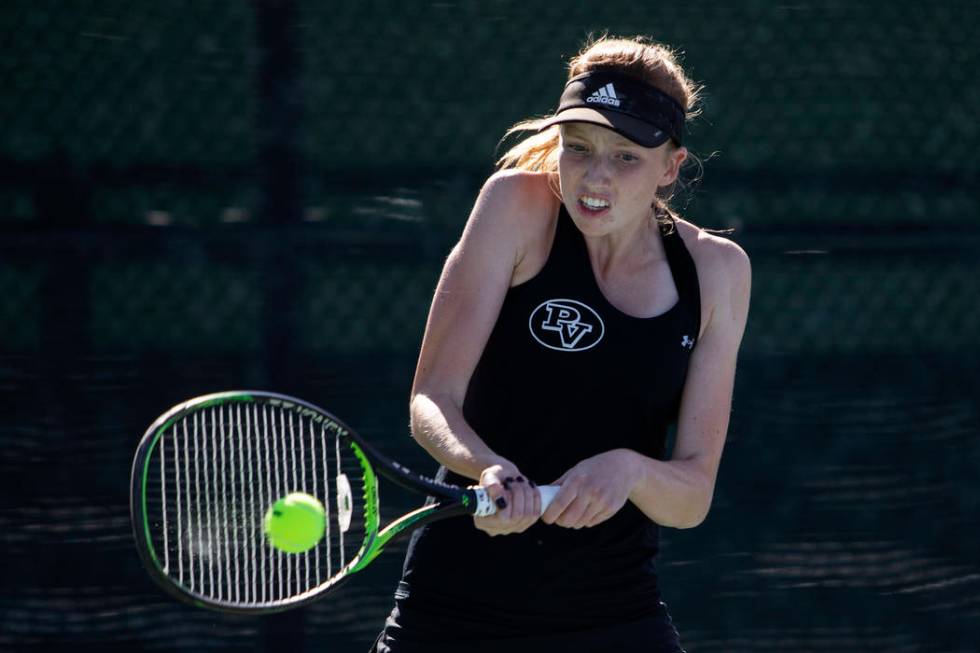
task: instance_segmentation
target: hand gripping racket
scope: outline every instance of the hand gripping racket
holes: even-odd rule
[[[299,399],[267,392],[231,391],[197,397],[172,408],[152,423],[137,448],[132,471],[131,517],[139,555],[153,578],[169,593],[194,605],[235,613],[271,613],[302,605],[333,589],[369,564],[392,539],[437,520],[460,515],[492,515],[497,509],[484,488],[452,486],[415,473],[382,455],[340,420],[324,410]],[[263,529],[264,514],[277,499],[293,492],[303,492],[317,498],[326,509],[325,534],[316,546],[304,553],[285,553],[269,545]],[[376,472],[408,489],[437,498],[381,528]],[[559,488],[541,485],[542,510],[547,507]]]

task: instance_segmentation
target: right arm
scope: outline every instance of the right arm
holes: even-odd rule
[[[467,423],[461,410],[469,382],[498,316],[506,294],[525,253],[533,219],[528,213],[543,210],[542,179],[536,174],[510,171],[493,174],[482,188],[460,240],[449,255],[436,289],[425,330],[411,395],[410,410],[412,435],[439,463],[458,474],[478,481],[487,488],[494,499],[504,498],[508,506],[493,517],[478,519],[477,525],[493,534],[523,530],[536,520],[540,509],[538,494],[524,483],[503,484],[505,477],[520,477],[520,471],[514,463],[496,454]]]

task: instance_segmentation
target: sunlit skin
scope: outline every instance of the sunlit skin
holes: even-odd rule
[[[498,318],[509,288],[534,277],[544,267],[552,246],[558,214],[555,182],[559,182],[561,199],[586,242],[594,276],[605,298],[623,313],[640,318],[659,315],[679,300],[652,207],[657,189],[674,182],[688,151],[668,144],[646,149],[603,127],[584,123],[561,124],[558,173],[505,170],[495,173],[482,188],[460,240],[448,258],[433,300],[411,394],[412,435],[436,460],[462,476],[478,480],[495,500],[503,499],[506,506],[493,516],[474,519],[475,527],[493,536],[520,533],[539,520],[565,528],[590,528],[610,518],[629,500],[653,521],[664,526],[689,529],[700,523],[708,512],[728,424],[736,358],[747,315],[751,275],[747,256],[733,243],[679,219],[675,227],[696,264],[701,297],[701,330],[690,360],[671,460],[657,460],[626,449],[614,449],[581,461],[556,479],[532,479],[538,482],[562,486],[551,507],[541,516],[539,495],[516,463],[497,454],[467,422],[461,411],[469,381]]]

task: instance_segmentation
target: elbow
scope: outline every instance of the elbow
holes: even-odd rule
[[[707,517],[712,504],[716,478],[716,466],[709,468],[697,460],[693,460],[687,468],[687,476],[686,481],[687,489],[682,514],[676,527],[682,529],[690,529],[701,525]]]
[[[701,525],[707,516],[708,512],[706,509],[705,511],[697,513],[687,516],[676,525],[675,528],[680,529],[691,529]]]
[[[428,392],[423,389],[419,389],[412,392],[409,409],[410,421],[410,433],[415,442],[431,453],[438,448],[441,426],[445,424],[445,419],[441,396]]]
[[[420,407],[420,403],[424,400],[425,395],[423,392],[413,389],[410,396],[409,407],[409,415],[413,425],[416,419],[416,413]]]
[[[422,444],[425,438],[425,415],[428,411],[427,409],[431,401],[425,393],[413,390],[410,400],[409,409],[410,427],[409,431],[411,436],[417,443]]]
[[[686,513],[675,527],[679,529],[689,529],[694,528],[702,524],[710,511],[713,497],[713,488],[706,488],[692,501]]]

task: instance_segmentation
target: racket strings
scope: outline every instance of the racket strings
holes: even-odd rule
[[[342,474],[354,486],[348,495],[340,498],[357,517],[363,513],[362,469],[336,424],[269,404],[239,402],[202,408],[182,418],[163,433],[153,454],[158,473],[149,476],[146,491],[147,518],[154,550],[158,552],[164,573],[188,591],[214,602],[240,606],[274,605],[333,581],[357,552],[364,536],[363,520],[356,517],[345,529],[338,506],[338,479]],[[327,513],[325,536],[316,547],[304,553],[288,554],[271,547],[263,531],[265,511],[278,499],[291,492],[303,492],[319,498]]]

